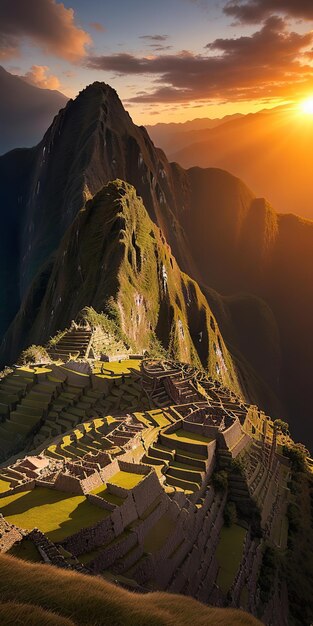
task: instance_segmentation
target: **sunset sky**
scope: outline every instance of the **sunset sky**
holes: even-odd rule
[[[197,117],[220,117],[229,113],[254,111],[261,108],[302,100],[313,95],[313,0],[170,0],[67,0],[63,3],[52,0],[0,0],[0,63],[10,72],[21,75],[38,86],[59,90],[72,98],[86,85],[96,80],[107,82],[116,89],[136,123],[155,123],[161,121],[183,121]]]

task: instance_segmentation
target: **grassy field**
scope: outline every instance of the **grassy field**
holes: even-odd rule
[[[106,485],[102,484],[91,492],[93,494],[97,495],[105,500],[110,503],[114,504],[118,506],[122,504],[123,503],[123,499],[116,495],[109,492]]]
[[[95,362],[94,366],[93,373],[100,377],[105,378],[119,377],[123,375],[128,375],[131,373],[129,368],[131,368],[140,371],[141,360],[131,359],[120,361],[104,362]]]
[[[210,438],[208,438],[200,434],[192,432],[189,432],[183,429],[179,429],[172,433],[166,433],[166,436],[178,442],[197,443],[201,443],[208,444],[213,440]]]
[[[210,608],[190,598],[173,594],[159,593],[135,594],[113,585],[98,577],[90,577],[44,565],[27,563],[1,554],[0,559],[0,623],[14,626],[18,624],[33,626],[40,624],[47,626],[100,626],[105,624],[116,626],[188,626],[192,623],[200,626],[262,626],[259,621],[245,613],[231,609]]]
[[[10,482],[6,480],[0,479],[0,494],[3,493],[5,493],[10,487]]]
[[[24,372],[23,371],[27,372],[38,373],[49,373],[52,371],[50,367],[48,366],[28,367],[30,366],[22,366],[18,368],[18,371]]]
[[[123,471],[119,471],[109,479],[109,482],[123,488],[127,489],[131,489],[137,485],[144,478],[144,474],[138,474],[130,472]]]
[[[147,412],[147,413],[152,419],[152,423],[156,423],[156,425],[162,428],[170,424],[170,420],[166,417],[166,415],[163,410],[159,409],[156,409],[152,410]]]
[[[53,541],[59,541],[83,528],[94,524],[108,514],[106,511],[90,504],[84,496],[71,496],[67,493],[57,491],[52,489],[40,488],[35,488],[34,490],[15,494],[1,500],[1,512],[8,522],[28,530],[38,527],[43,532]]]
[[[217,559],[220,566],[217,582],[221,589],[226,594],[232,583],[239,566],[242,557],[243,545],[246,533],[246,530],[235,524],[229,528],[225,527],[222,529],[219,543],[217,549]]]

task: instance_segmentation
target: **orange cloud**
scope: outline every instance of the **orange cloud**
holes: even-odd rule
[[[28,82],[38,87],[52,90],[56,90],[60,89],[61,85],[59,80],[57,76],[49,74],[49,67],[45,66],[33,65],[29,71],[25,74],[24,79]]]
[[[122,53],[105,56],[89,57],[87,63],[88,67],[105,71],[110,71],[122,75],[152,75],[157,86],[151,91],[137,93],[130,101],[139,103],[166,102],[224,101],[231,102],[245,100],[290,98],[298,92],[299,96],[313,87],[313,67],[308,62],[308,51],[313,45],[313,31],[305,33],[290,32],[283,18],[271,17],[263,24],[261,29],[251,35],[232,38],[219,38],[205,46],[209,53],[201,55],[186,51],[175,54],[139,57],[129,54]]]
[[[18,55],[21,42],[25,39],[29,39],[34,44],[40,47],[47,53],[55,55],[70,61],[74,62],[86,55],[86,48],[91,42],[90,35],[75,24],[73,9],[67,9],[64,4],[53,0],[13,0],[1,0],[0,7],[0,57],[7,58]]]

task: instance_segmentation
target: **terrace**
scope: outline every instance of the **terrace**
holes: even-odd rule
[[[91,526],[105,517],[108,512],[89,503],[85,496],[71,496],[67,493],[60,492],[53,489],[37,487],[30,491],[17,493],[9,496],[1,500],[1,511],[3,515],[8,522],[26,530],[31,530],[36,527],[44,533],[52,541],[60,541],[73,534],[83,528]]]

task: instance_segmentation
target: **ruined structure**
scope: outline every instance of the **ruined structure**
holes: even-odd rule
[[[26,433],[23,443],[29,451],[23,457],[1,469],[0,507],[4,514],[1,533],[11,539],[1,542],[1,550],[7,552],[27,539],[35,546],[42,561],[94,574],[108,575],[124,586],[140,590],[159,589],[188,594],[208,604],[242,606],[256,615],[258,602],[257,586],[265,540],[280,550],[285,548],[286,537],[280,530],[285,515],[288,498],[288,460],[279,453],[272,421],[254,406],[250,405],[196,368],[173,361],[143,360],[133,368],[129,360],[124,373],[117,375],[110,364],[90,363],[93,373],[87,374],[65,364],[16,369],[0,382],[3,420],[0,429],[8,447],[14,424],[23,425]],[[47,490],[63,499],[77,498],[97,512],[97,522],[81,521],[74,533],[71,528],[56,541],[42,531],[39,515],[37,528],[19,528],[11,522],[10,499],[22,493],[29,502],[40,489],[46,498]],[[225,532],[225,522],[229,509],[236,512],[236,532],[240,533],[239,556],[233,565],[233,575],[226,585],[222,575],[227,567],[221,551]],[[284,623],[276,600],[269,609],[268,624],[275,614],[276,624]],[[278,578],[271,595],[277,599],[283,591]],[[12,452],[17,442],[12,440]]]

